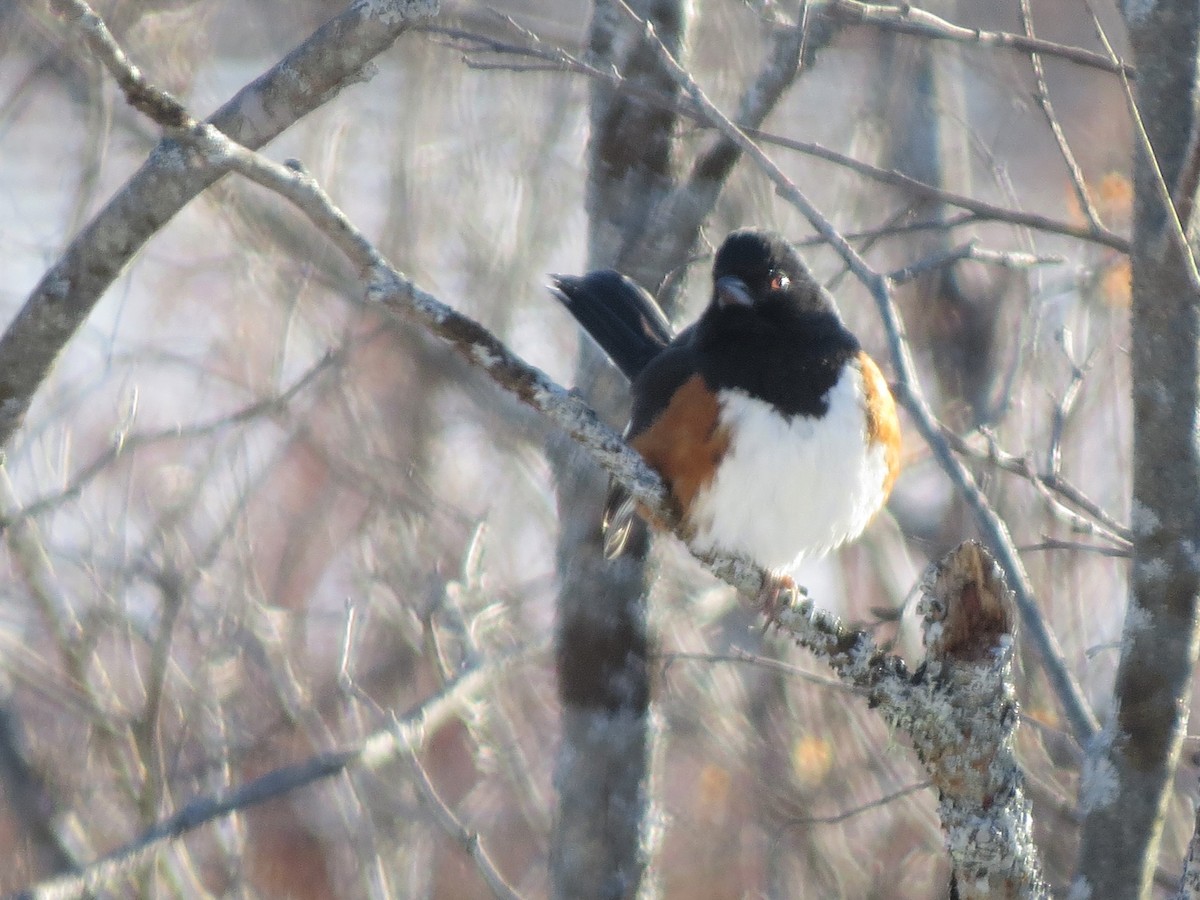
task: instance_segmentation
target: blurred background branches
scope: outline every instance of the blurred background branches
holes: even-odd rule
[[[14,891],[118,852],[107,889],[146,896],[444,897],[568,895],[550,865],[563,815],[562,636],[565,535],[586,538],[600,470],[562,447],[548,425],[428,334],[369,305],[356,271],[290,203],[245,179],[221,179],[188,203],[168,195],[126,266],[116,262],[8,441],[1,485],[0,681],[0,890]],[[890,273],[913,361],[942,434],[1010,534],[1064,666],[1103,725],[1109,721],[1133,546],[1130,279],[1133,135],[1121,73],[1076,2],[785,3],[728,1],[688,10],[672,48],[709,101],[740,126],[875,272]],[[368,79],[350,73],[264,151],[271,160],[297,159],[388,260],[620,424],[622,387],[600,359],[580,357],[576,329],[545,295],[546,273],[619,263],[691,319],[701,306],[712,244],[740,224],[768,224],[795,239],[875,358],[888,359],[888,336],[871,296],[835,251],[675,80],[628,77],[620,28],[598,45],[591,4],[449,4],[372,60]],[[632,789],[653,791],[635,822],[644,893],[683,897],[944,896],[950,870],[928,774],[875,713],[784,637],[768,631],[672,540],[659,540],[630,584],[643,585],[644,673],[651,703],[625,751],[646,764]],[[132,181],[160,138],[64,22],[38,3],[0,4],[0,238],[9,266],[0,297],[10,321],[108,199]],[[195,116],[208,115],[345,8],[317,0],[245,3],[113,0],[95,5],[132,61]],[[904,473],[886,515],[855,545],[798,573],[818,602],[909,659],[920,658],[912,604],[925,565],[977,531],[969,506],[910,427]],[[1061,888],[1075,868],[1083,755],[1030,643],[1016,646],[1017,740],[1047,878]],[[1156,864],[1173,881],[1193,829],[1194,745],[1186,737]],[[662,144],[645,180],[602,184],[597,163],[623,164],[650,121]],[[597,148],[597,93],[640,122],[621,143]],[[262,783],[279,787],[197,828],[187,815]],[[269,103],[237,111],[261,137],[289,117]],[[396,734],[432,703],[441,709],[396,751]],[[1099,10],[1104,31],[1125,55],[1116,11]],[[640,16],[686,14],[673,4],[632,4]],[[167,835],[154,854],[131,850]]]

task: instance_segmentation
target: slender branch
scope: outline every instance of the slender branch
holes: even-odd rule
[[[164,128],[168,129],[184,127],[190,117],[181,103],[167,92],[152,85],[126,55],[102,20],[84,0],[49,0],[50,9],[65,18],[79,31],[92,54],[112,75],[124,94],[127,103]]]
[[[908,3],[890,5],[862,2],[858,0],[832,0],[821,12],[843,23],[869,24],[879,28],[914,35],[966,44],[1009,49],[1025,53],[1034,53],[1061,58],[1080,65],[1108,72],[1123,73],[1128,77],[1134,77],[1134,69],[1114,57],[1029,36],[1010,33],[989,31],[957,25]]]
[[[209,822],[236,813],[350,770],[372,770],[414,752],[423,743],[424,737],[466,710],[477,695],[491,685],[499,672],[523,658],[515,655],[461,673],[438,693],[384,730],[377,732],[352,749],[322,753],[296,764],[275,769],[224,794],[198,797],[130,842],[89,865],[83,872],[33,885],[15,896],[21,900],[63,900],[108,892],[141,863],[152,858],[173,841]]]
[[[1086,747],[1097,731],[1097,724],[1078,683],[1065,662],[1060,645],[1046,623],[1021,560],[1003,519],[996,513],[970,473],[954,455],[920,389],[910,347],[887,279],[870,268],[859,254],[765,152],[714,105],[655,35],[652,27],[621,2],[624,13],[640,22],[647,41],[714,126],[729,138],[770,178],[780,196],[794,205],[837,252],[874,299],[882,319],[898,381],[898,400],[904,405],[941,466],[972,509],[980,529],[999,558],[1027,628],[1033,638],[1046,671],[1078,741]]]
[[[857,231],[845,231],[842,235],[849,241],[862,243],[869,242],[873,243],[885,238],[890,238],[923,231],[949,231],[983,221],[982,217],[972,213],[964,212],[952,217],[911,222],[903,222],[898,220],[895,214],[887,219],[883,225]],[[794,239],[792,243],[799,247],[823,246],[827,243],[820,235]]]
[[[933,787],[933,783],[930,779],[906,786],[869,802],[837,814],[823,816],[801,817],[789,818],[784,825],[789,828],[817,825],[838,824],[862,814],[886,806],[904,797]]]
[[[414,779],[426,803],[432,811],[440,826],[470,857],[494,896],[503,900],[520,900],[520,896],[505,880],[486,850],[478,833],[468,831],[438,794],[425,769],[416,755],[412,755],[409,760],[414,774]]]
[[[837,680],[814,674],[794,665],[736,648],[729,654],[689,652],[679,651],[661,654],[655,657],[664,664],[664,677],[673,663],[680,661],[715,663],[737,663],[749,665],[769,671],[781,673],[823,687],[862,696],[867,696],[864,690]]]
[[[884,184],[903,189],[922,199],[935,200],[973,213],[981,218],[1063,235],[1108,246],[1123,253],[1129,253],[1129,240],[1102,227],[1098,229],[1062,222],[1039,214],[1022,212],[959,194],[919,181],[894,170],[884,169],[827,148],[814,142],[796,140],[765,132],[751,130],[746,133],[764,143],[778,146],[835,163]]]
[[[887,274],[887,279],[895,286],[912,280],[927,272],[947,267],[961,261],[975,261],[1008,269],[1026,269],[1036,266],[1062,264],[1065,259],[1058,255],[1039,255],[1015,251],[997,251],[980,248],[974,240],[953,248],[933,254]]]
[[[1124,559],[1131,558],[1133,554],[1131,549],[1055,539],[1046,537],[1040,543],[1018,546],[1018,551],[1024,553],[1028,552],[1057,551],[1065,550],[1096,553],[1102,556]]]
[[[1041,55],[1037,50],[1030,49],[1029,58],[1035,78],[1035,98],[1046,119],[1061,155],[1068,169],[1072,186],[1081,208],[1094,231],[1103,231],[1102,222],[1088,192],[1081,169],[1066,139],[1050,98]],[[1030,7],[1030,0],[1019,0],[1018,11],[1026,36],[1031,40],[1035,39],[1034,29]]]

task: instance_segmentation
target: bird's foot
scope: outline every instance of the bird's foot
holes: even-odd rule
[[[798,584],[788,575],[768,574],[758,592],[750,602],[751,609],[764,615],[768,626],[776,621],[781,611],[807,597],[807,590]]]

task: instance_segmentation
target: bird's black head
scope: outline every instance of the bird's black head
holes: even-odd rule
[[[717,252],[713,269],[713,306],[732,310],[741,307],[771,318],[773,312],[783,316],[797,312],[834,312],[834,306],[828,294],[813,278],[794,247],[779,234],[759,229],[742,229],[729,234]]]
[[[711,302],[696,325],[693,340],[706,381],[715,388],[734,388],[771,403],[785,414],[823,414],[826,393],[838,379],[845,363],[860,349],[857,341],[841,322],[830,294],[813,278],[794,247],[776,233],[755,229],[742,229],[729,234],[717,253],[713,269],[713,292]]]

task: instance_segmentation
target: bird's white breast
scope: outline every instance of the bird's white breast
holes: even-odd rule
[[[785,418],[766,403],[738,390],[721,390],[718,427],[725,429],[732,439],[715,478],[698,494],[690,509],[694,549],[703,552],[717,549],[746,555],[770,570],[786,569],[807,556],[818,556],[859,535],[882,504],[888,470],[884,446],[868,442],[862,370],[856,360],[846,366],[838,382],[826,393],[827,413],[819,418],[801,415]]]

